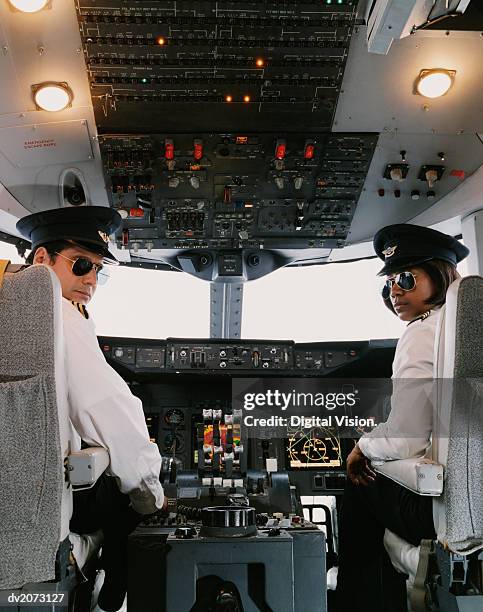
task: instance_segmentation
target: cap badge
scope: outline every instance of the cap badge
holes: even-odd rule
[[[397,248],[397,245],[390,247],[382,251],[386,259],[392,257],[394,254]]]
[[[106,243],[110,242],[109,241],[109,237],[106,233],[99,230],[98,229],[98,233],[102,240]]]

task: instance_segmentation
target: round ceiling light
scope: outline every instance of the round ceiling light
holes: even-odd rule
[[[33,94],[35,103],[38,108],[45,111],[54,112],[62,110],[71,104],[73,98],[73,94],[67,83],[48,82],[33,86]]]
[[[416,84],[416,92],[425,97],[432,98],[441,97],[447,93],[453,84],[456,72],[451,70],[437,69],[433,69],[431,70],[422,70],[419,75]]]
[[[44,8],[47,4],[49,0],[9,0],[10,4],[16,9],[22,12],[31,13],[37,12]]]

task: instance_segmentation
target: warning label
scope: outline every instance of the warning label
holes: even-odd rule
[[[24,149],[28,150],[32,149],[47,148],[55,147],[58,145],[54,139],[41,139],[39,140],[30,140],[24,141]]]

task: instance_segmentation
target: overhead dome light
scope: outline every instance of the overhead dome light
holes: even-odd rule
[[[49,0],[9,0],[10,4],[16,9],[22,12],[33,13],[39,11],[44,8],[48,4]]]
[[[63,110],[71,104],[73,97],[73,93],[66,82],[46,82],[32,86],[34,101],[38,109],[53,112]]]
[[[445,95],[449,90],[453,84],[456,71],[443,69],[426,69],[421,71],[416,82],[416,93],[429,98],[436,98]]]

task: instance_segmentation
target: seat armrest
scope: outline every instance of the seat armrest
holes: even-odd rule
[[[81,486],[85,488],[92,487],[108,466],[110,461],[109,454],[105,448],[99,447],[91,447],[72,453],[67,458],[67,467],[70,483],[75,487]]]
[[[424,457],[415,457],[406,459],[389,461],[373,465],[374,470],[410,490],[420,495],[427,496],[441,496],[443,489],[443,466]]]

